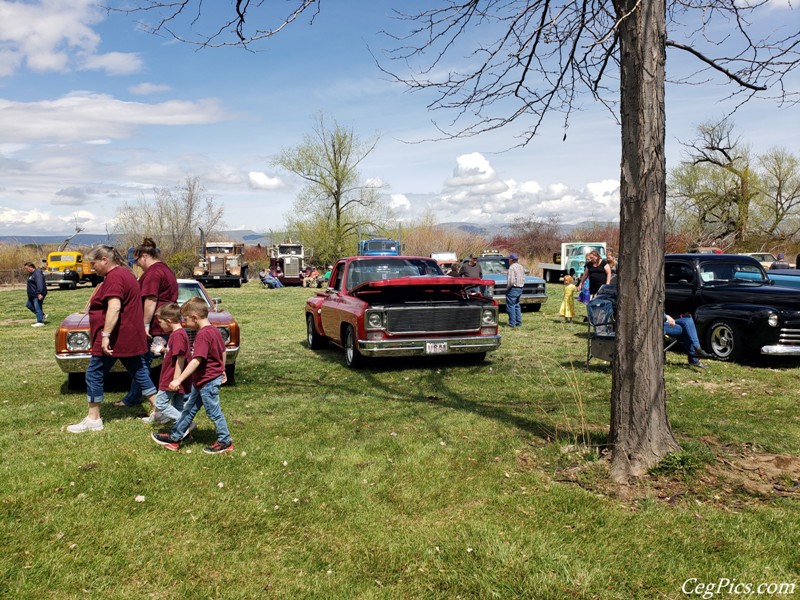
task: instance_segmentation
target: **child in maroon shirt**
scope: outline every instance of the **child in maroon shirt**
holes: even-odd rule
[[[153,433],[152,437],[154,441],[169,450],[177,451],[182,441],[189,431],[193,420],[200,408],[204,406],[207,416],[215,423],[217,440],[212,446],[205,448],[204,452],[211,454],[225,453],[234,450],[227,423],[219,403],[219,388],[227,380],[225,372],[225,344],[219,331],[208,321],[208,306],[202,298],[192,297],[181,308],[181,314],[185,320],[185,327],[197,331],[192,349],[191,360],[183,371],[173,379],[169,386],[170,391],[177,391],[183,382],[191,378],[192,388],[181,415],[169,434]]]
[[[151,415],[143,418],[145,422],[153,424],[163,424],[171,421],[176,422],[180,416],[185,404],[185,397],[190,392],[191,384],[188,380],[184,381],[177,391],[170,390],[170,384],[185,368],[190,350],[190,344],[188,336],[181,324],[180,306],[176,303],[168,303],[159,307],[155,314],[159,324],[160,330],[168,334],[168,346],[158,348],[155,339],[151,351],[155,355],[165,352],[162,364],[158,390],[155,401],[155,408]]]

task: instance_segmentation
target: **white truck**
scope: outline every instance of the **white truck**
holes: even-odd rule
[[[578,279],[583,273],[586,254],[593,250],[597,251],[602,259],[606,259],[606,242],[567,242],[561,244],[561,253],[554,253],[552,263],[539,263],[543,279],[550,283],[558,283],[566,275],[570,275]]]

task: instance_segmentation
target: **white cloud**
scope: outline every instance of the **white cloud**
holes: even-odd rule
[[[605,180],[586,184],[584,188],[576,189],[562,183],[552,183],[545,186],[534,180],[518,181],[514,179],[503,180],[486,157],[479,153],[471,153],[457,157],[453,176],[446,180],[443,190],[435,199],[427,198],[422,202],[412,196],[409,209],[417,213],[432,211],[438,221],[464,221],[477,223],[502,222],[512,222],[516,219],[533,216],[537,218],[557,217],[564,224],[588,220],[618,220],[619,200],[619,183],[614,180]],[[408,201],[410,196],[401,196]]]
[[[136,54],[132,53],[113,52],[104,54],[86,56],[80,66],[81,69],[90,70],[103,70],[110,75],[121,75],[135,73],[141,70],[142,64],[140,57]]]
[[[202,99],[194,102],[174,100],[155,104],[123,101],[108,95],[85,92],[76,92],[57,99],[34,102],[16,102],[0,98],[0,142],[7,144],[33,142],[64,143],[87,142],[101,139],[129,137],[136,126],[150,125],[175,126],[216,123],[229,117],[217,99]]]
[[[104,14],[96,0],[40,0],[32,2],[14,2],[0,0],[0,67],[0,76],[9,76],[24,64],[32,70],[40,72],[86,70],[100,70],[110,74],[130,73],[141,69],[141,62],[137,54],[117,52],[102,54],[96,53],[101,39],[91,27],[104,20]]]
[[[84,210],[77,211],[68,216],[55,216],[49,212],[38,209],[21,210],[0,206],[0,235],[19,235],[22,230],[25,235],[37,235],[60,234],[74,229],[74,224],[77,222],[83,226],[87,232],[105,231],[106,219],[99,219],[91,212]]]
[[[390,201],[389,205],[391,210],[397,210],[408,211],[411,207],[411,202],[405,194],[390,194]]]
[[[147,95],[159,93],[164,93],[170,91],[171,89],[170,85],[146,82],[129,87],[129,91],[133,94],[138,95]]]
[[[250,187],[254,189],[267,190],[273,190],[278,189],[284,186],[283,181],[277,177],[271,177],[262,172],[251,172],[248,174]]]

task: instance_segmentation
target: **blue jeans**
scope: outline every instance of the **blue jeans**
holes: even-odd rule
[[[189,426],[201,407],[205,408],[207,416],[215,423],[218,442],[226,444],[232,442],[226,420],[220,406],[219,395],[219,390],[222,383],[222,375],[213,380],[205,384],[203,388],[199,390],[193,386],[191,392],[186,400],[183,411],[171,431],[170,438],[174,441],[180,441],[185,436]]]
[[[506,291],[506,308],[509,318],[509,326],[514,327],[522,326],[520,298],[524,289],[517,287],[512,287]]]
[[[44,315],[42,307],[43,301],[34,296],[35,297],[29,297],[26,306],[28,309],[36,315],[37,322],[44,323]]]
[[[104,401],[104,380],[117,360],[121,362],[130,375],[138,384],[145,395],[149,397],[156,394],[157,390],[150,378],[149,371],[144,362],[143,356],[123,357],[104,356],[92,356],[86,371],[87,398],[89,403],[99,403]]]
[[[701,346],[698,337],[695,324],[691,316],[675,318],[675,325],[671,326],[665,323],[664,328],[665,334],[677,338],[686,351],[688,355],[690,363],[695,363],[700,361],[695,354],[695,350]]]
[[[131,383],[131,388],[121,400],[126,406],[135,406],[143,402],[143,398],[142,389],[134,378]],[[142,357],[149,374],[151,366],[154,356],[148,347],[147,352]],[[161,337],[167,337],[163,333]]]
[[[176,392],[159,390],[156,396],[155,403],[155,409],[160,412],[167,418],[176,422],[180,417],[185,405],[186,395],[181,392]]]

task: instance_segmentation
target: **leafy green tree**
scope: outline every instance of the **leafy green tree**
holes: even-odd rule
[[[762,190],[762,198],[757,209],[761,232],[769,238],[787,240],[796,237],[800,231],[800,159],[785,148],[774,148],[758,157]]]
[[[274,164],[298,176],[305,182],[288,217],[290,229],[295,230],[305,245],[313,247],[316,256],[328,263],[355,250],[358,232],[365,229],[379,227],[391,218],[380,202],[380,185],[360,179],[359,165],[374,151],[378,137],[363,141],[351,130],[334,121],[332,128],[327,126],[324,115],[319,113],[312,134],[306,134],[300,145],[282,151],[274,160]]]

